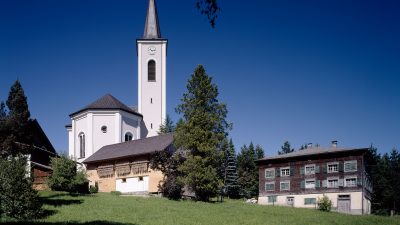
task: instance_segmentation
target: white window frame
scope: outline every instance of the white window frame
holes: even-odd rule
[[[275,178],[275,168],[268,168],[266,169],[265,170],[265,177],[266,179],[270,179]],[[273,175],[271,176],[267,176],[267,171],[270,172],[271,172],[271,170]]]
[[[339,188],[339,178],[337,177],[329,177],[326,179],[327,185],[326,183],[327,188]],[[330,186],[329,184],[329,180],[336,180],[337,182],[337,186]]]
[[[307,175],[311,175],[315,174],[315,170],[316,168],[315,164],[307,164],[309,165],[305,165],[304,168],[304,174]],[[308,173],[307,172],[307,167],[313,167],[314,168],[313,171],[314,172]]]
[[[351,160],[349,161],[345,161],[344,164],[344,172],[353,172],[357,171],[358,167],[357,169],[358,164],[357,166],[357,160]],[[355,163],[355,169],[353,170],[346,170],[346,163]]]
[[[290,175],[290,167],[283,167],[281,168],[280,169],[280,176],[283,177],[289,177]],[[284,175],[283,171],[286,170],[284,171],[288,170],[288,174],[285,173]]]
[[[273,196],[268,196],[268,203],[273,203],[277,202],[277,196],[275,195],[271,195]],[[270,199],[274,199],[274,201],[270,201]]]
[[[310,197],[306,197],[308,198],[304,198],[304,205],[315,205],[317,201],[316,198]],[[306,199],[314,199],[314,203],[312,203],[306,204]]]
[[[280,191],[290,191],[290,181],[280,181]],[[288,185],[288,189],[282,189],[282,185],[283,183],[287,183]]]
[[[265,182],[265,191],[270,192],[276,191],[275,190],[275,182]],[[267,185],[271,185],[272,184],[273,185],[273,189],[271,190],[267,190]]]
[[[344,180],[344,187],[357,187],[357,178],[358,180],[357,176],[347,176],[349,177],[345,177]],[[348,184],[347,186],[347,180],[349,179],[355,179],[355,181],[354,185],[349,186]]]
[[[316,187],[315,188],[316,184],[316,180],[314,179],[306,179],[304,182],[304,188],[307,189],[315,189]],[[312,187],[307,187],[307,182],[312,182],[310,181],[314,182],[314,186]]]
[[[339,171],[339,162],[330,162],[332,163],[327,163],[327,173],[338,173]],[[336,165],[337,167],[337,171],[330,171],[329,168],[330,165]]]

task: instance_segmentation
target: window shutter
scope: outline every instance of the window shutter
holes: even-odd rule
[[[300,184],[300,187],[303,189],[305,189],[305,181],[303,179]]]
[[[327,187],[327,180],[323,180],[322,183],[322,187]]]
[[[276,169],[276,177],[280,177],[280,169],[278,169],[280,168]]]
[[[362,180],[357,177],[357,186],[362,186]]]
[[[294,176],[294,168],[292,167],[290,167],[290,176]]]
[[[324,172],[326,175],[327,171],[327,167],[328,166],[324,165],[322,167],[323,174]]]
[[[320,173],[320,168],[317,164],[315,167],[315,173]]]
[[[304,166],[300,168],[300,175],[304,175],[305,173],[305,167]]]
[[[316,180],[315,183],[315,187],[318,188],[322,185],[321,184],[320,180]]]
[[[350,163],[344,163],[344,171],[350,171],[351,169]]]
[[[338,167],[339,167],[338,170],[339,168],[339,172],[343,172],[343,162],[339,162]]]
[[[343,187],[344,185],[344,179],[339,179],[338,181],[339,187]]]

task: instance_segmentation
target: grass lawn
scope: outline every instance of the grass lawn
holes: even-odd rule
[[[186,225],[191,224],[217,224],[221,225],[248,224],[275,224],[279,225],[292,224],[302,224],[306,225],[315,224],[321,225],[326,224],[379,225],[388,224],[400,224],[400,217],[393,218],[374,216],[358,216],[346,215],[335,213],[326,213],[310,209],[299,209],[284,207],[278,207],[254,205],[249,205],[239,201],[228,200],[223,203],[208,203],[188,201],[173,201],[161,198],[151,197],[130,197],[118,196],[106,193],[101,193],[93,195],[81,196],[73,196],[60,192],[41,192],[45,205],[44,207],[49,215],[44,219],[28,223],[39,224],[57,225],[66,224],[70,225],[77,224],[92,225],[96,224],[101,225],[139,225],[162,224],[171,224],[175,225],[182,224]],[[11,224],[16,225],[23,224],[27,224],[26,222],[21,222],[3,221],[3,224]]]

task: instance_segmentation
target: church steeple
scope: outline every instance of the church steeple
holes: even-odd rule
[[[159,39],[161,38],[161,34],[159,25],[158,16],[155,0],[149,0],[149,1],[146,18],[145,26],[144,30],[143,39]]]

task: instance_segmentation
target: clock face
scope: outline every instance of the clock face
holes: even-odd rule
[[[156,47],[154,46],[150,46],[148,49],[148,51],[150,55],[154,55],[156,52]]]

